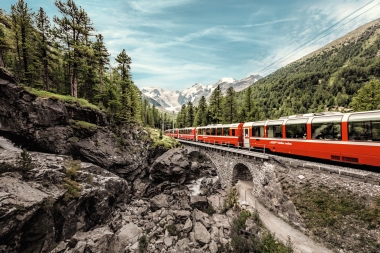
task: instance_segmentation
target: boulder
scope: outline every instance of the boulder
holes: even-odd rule
[[[193,230],[196,241],[200,243],[202,245],[204,245],[209,243],[211,238],[210,234],[207,230],[205,226],[201,223],[200,222],[196,222]]]
[[[150,199],[150,207],[152,211],[155,211],[162,208],[167,208],[169,205],[167,200],[167,196],[164,194],[160,194]]]
[[[128,223],[120,229],[120,231],[116,234],[115,235],[111,243],[110,244],[110,252],[124,252],[124,250],[127,246],[131,246],[137,242],[139,237],[140,237],[142,231],[136,224],[132,223]]]
[[[187,233],[191,231],[193,226],[192,222],[190,218],[189,217],[186,221],[186,222],[182,230],[183,230],[183,232]]]
[[[151,177],[153,181],[159,182],[168,181],[175,183],[181,184],[185,182],[190,172],[190,162],[187,158],[187,151],[184,149],[177,148],[175,149],[171,149],[155,160],[149,171]]]
[[[209,247],[210,253],[217,253],[218,251],[218,247],[215,241],[212,241],[209,245]]]
[[[190,203],[189,203],[191,207],[201,209],[199,210],[206,209],[208,206],[208,201],[206,196],[191,196],[190,199]]]

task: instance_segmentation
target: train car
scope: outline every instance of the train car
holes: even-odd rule
[[[280,119],[249,123],[246,123],[244,129],[252,128],[249,132],[249,148],[257,148],[269,150],[275,152],[305,156],[331,160],[369,165],[380,166],[380,111],[366,111],[368,112],[344,113],[330,113],[308,114],[285,117],[281,117]]]
[[[178,133],[176,138],[180,139],[185,140],[195,141],[196,139],[196,128],[194,127],[189,127],[187,128],[182,128],[178,129]]]
[[[210,125],[201,127],[197,127],[197,139],[195,140],[202,142],[212,144],[224,145],[231,146],[239,147],[243,145],[243,140],[242,136],[243,130],[242,131],[243,123],[237,123],[233,124],[222,124]]]
[[[164,135],[169,136],[174,138],[178,138],[178,129],[169,129],[164,131]]]

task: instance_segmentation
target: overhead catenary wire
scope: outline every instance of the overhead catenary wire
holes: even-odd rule
[[[378,3],[370,8],[359,14],[351,18],[350,17],[359,12],[366,7],[372,3],[376,0],[372,0],[358,9],[351,13],[346,16],[326,29],[319,33],[315,36],[297,47],[279,59],[273,62],[267,66],[262,69],[258,71],[260,75],[263,75],[277,65],[283,62],[293,56],[297,53],[301,51],[306,47],[314,44],[345,25],[371,10],[377,6],[380,5],[380,3]],[[350,18],[348,21],[346,19]],[[340,23],[345,22],[342,24]],[[335,26],[340,25],[337,27]]]

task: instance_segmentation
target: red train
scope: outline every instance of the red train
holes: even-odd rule
[[[315,113],[282,117],[280,119],[254,122],[240,123],[224,125],[213,125],[180,129],[168,130],[164,133],[175,138],[221,145],[269,150],[275,152],[332,160],[346,162],[376,166],[380,166],[380,110],[376,111],[372,111],[349,113]]]

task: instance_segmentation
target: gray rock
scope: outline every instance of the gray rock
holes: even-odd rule
[[[217,253],[218,251],[218,247],[215,241],[213,240],[209,245],[209,247],[210,253]]]
[[[165,237],[164,239],[164,243],[167,247],[171,247],[173,242],[172,238],[170,237]]]
[[[155,160],[154,164],[151,167],[149,171],[150,173],[150,177],[155,181],[163,182],[164,181],[168,181],[180,184],[184,183],[188,176],[190,172],[190,163],[187,157],[187,151],[184,149],[177,148],[175,149],[171,149]]]
[[[200,222],[196,222],[194,228],[194,234],[196,241],[198,241],[202,245],[206,244],[210,242],[210,238],[211,238],[210,234],[207,230],[205,226],[201,223]]]
[[[191,196],[190,199],[190,206],[194,208],[197,208],[201,210],[206,208],[208,207],[208,203],[207,198],[206,196]]]
[[[193,226],[192,222],[190,218],[188,218],[183,228],[183,232],[187,233],[191,231]]]
[[[150,199],[150,206],[151,210],[155,211],[156,210],[163,208],[167,208],[169,205],[167,200],[167,196],[164,194],[160,194]]]
[[[138,240],[139,236],[140,236],[142,231],[138,226],[133,223],[128,223],[127,225],[123,226],[120,230],[114,237],[111,243],[110,251],[113,252],[123,252],[126,246],[135,244]]]

